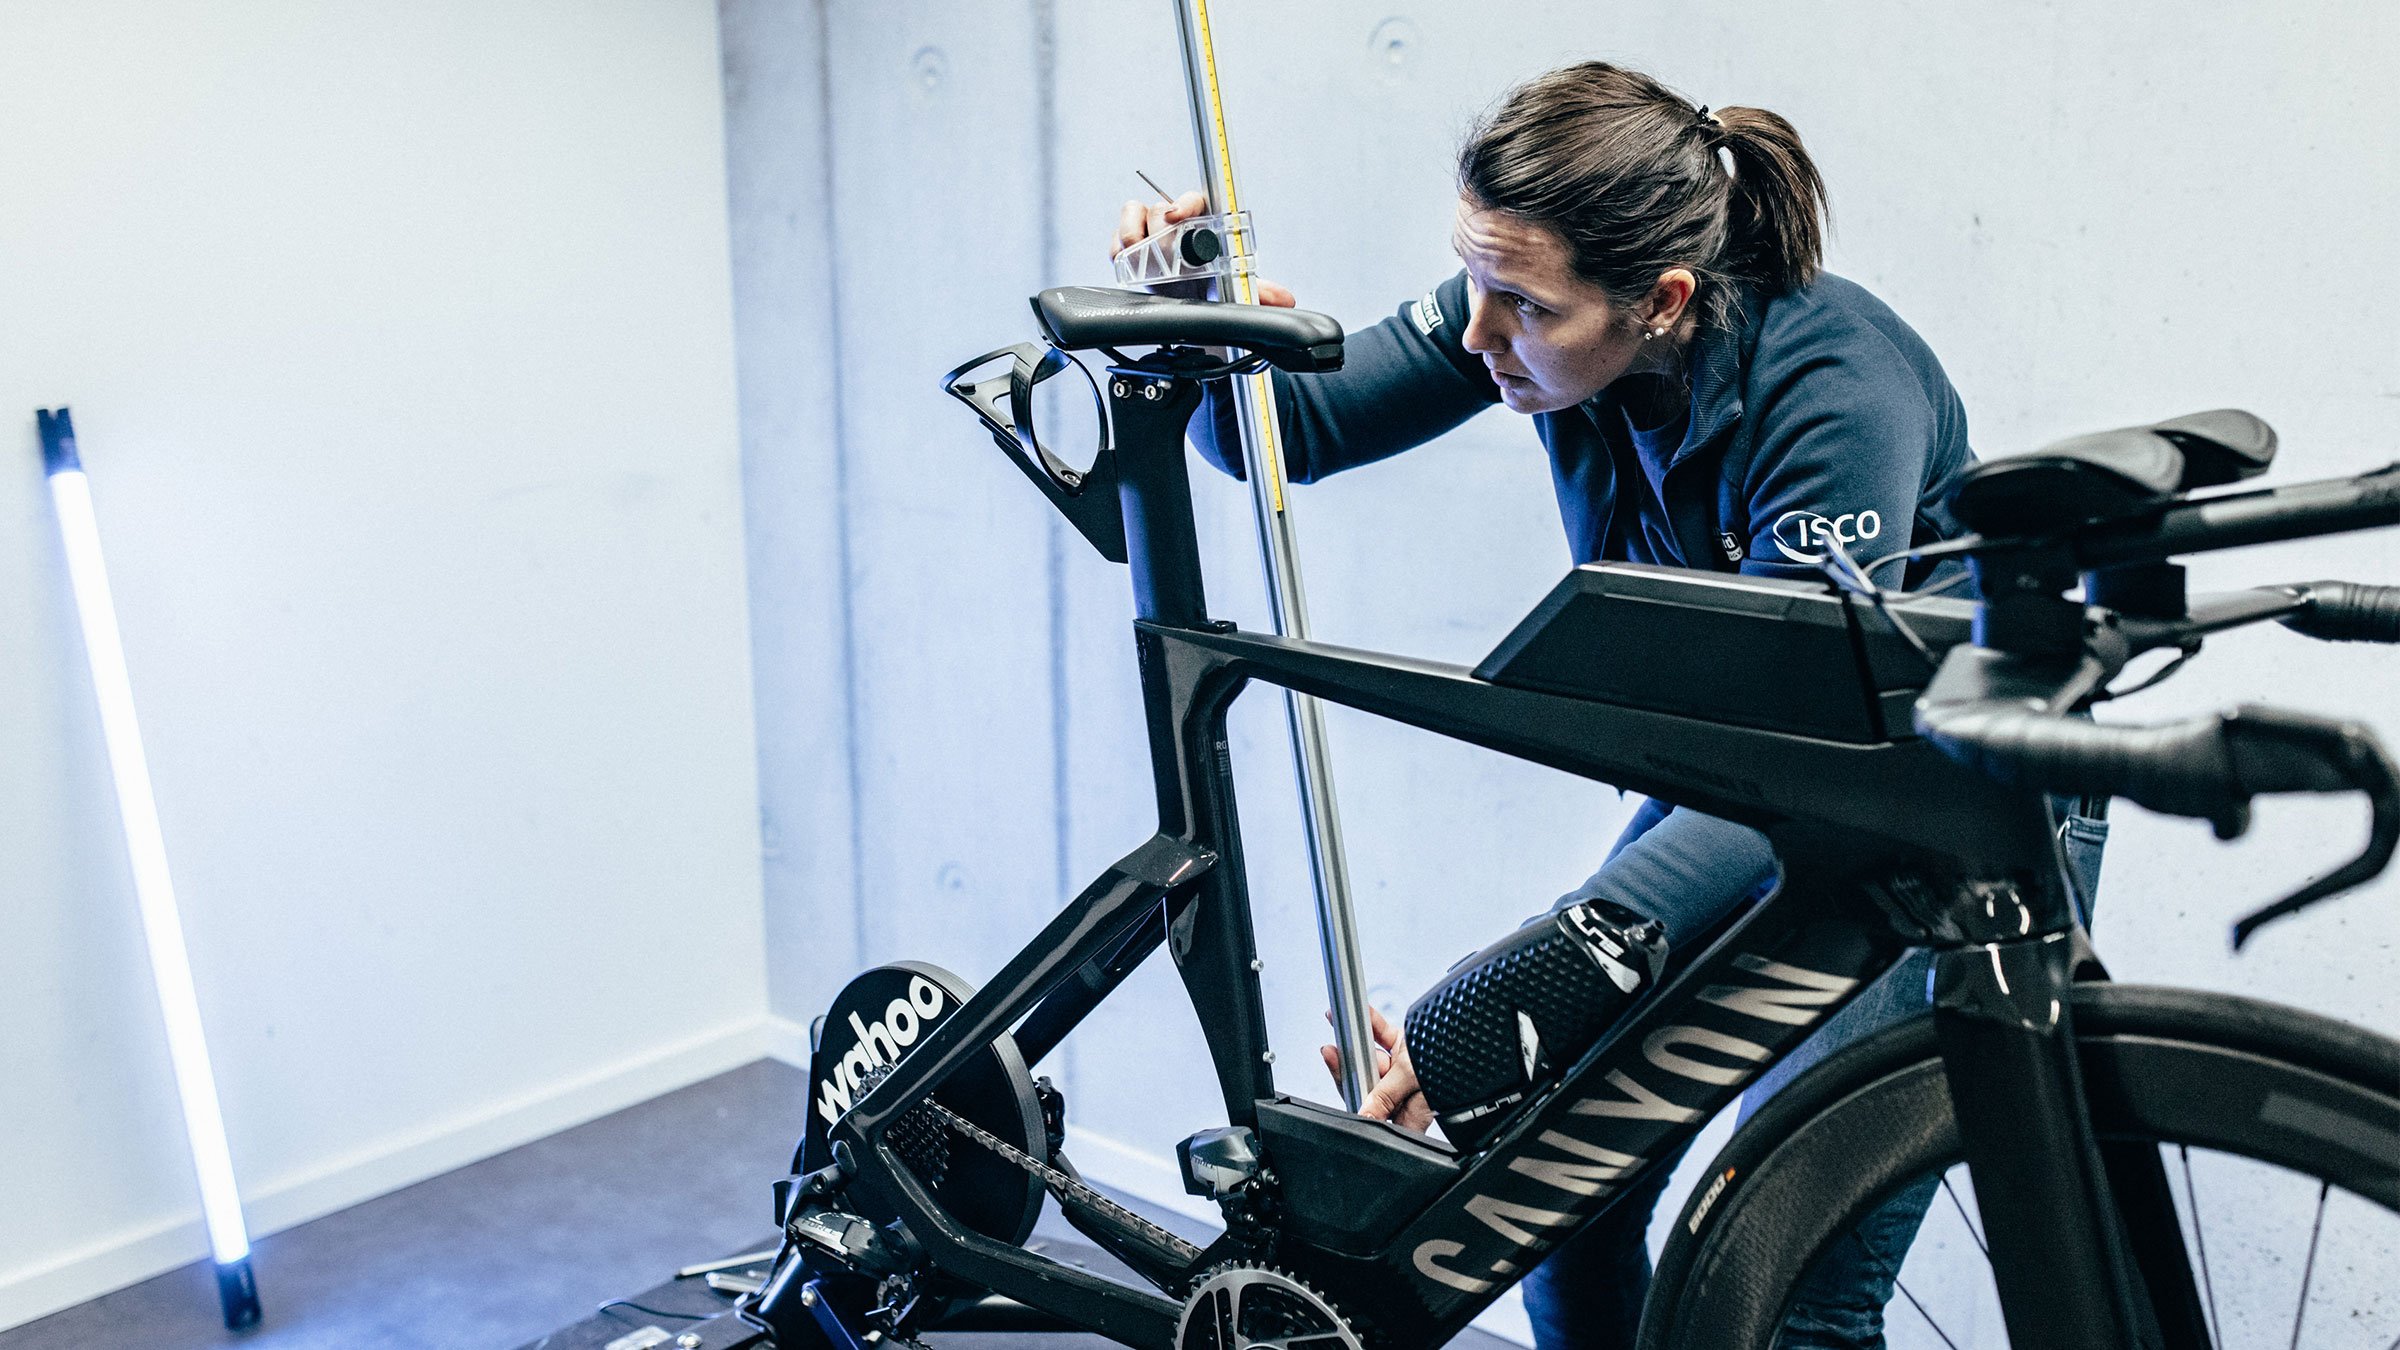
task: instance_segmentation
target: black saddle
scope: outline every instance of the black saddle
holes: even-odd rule
[[[1337,321],[1323,314],[1299,309],[1177,299],[1128,290],[1090,287],[1062,287],[1045,290],[1033,298],[1033,309],[1051,343],[1064,350],[1150,346],[1227,347],[1254,354],[1280,369],[1296,371],[1339,370],[1343,359],[1343,330]]]
[[[1953,514],[1968,527],[1987,536],[2048,536],[2091,524],[2138,516],[2193,489],[2235,482],[2265,472],[2278,447],[2275,433],[2262,419],[2241,410],[2224,409],[2191,414],[2147,426],[2120,429],[2067,439],[2032,453],[1984,463],[1968,473],[1950,498]]]

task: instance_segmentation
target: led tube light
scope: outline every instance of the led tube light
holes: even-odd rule
[[[138,728],[124,653],[103,561],[88,480],[80,461],[68,409],[37,412],[48,479],[95,691],[133,880],[214,1259],[225,1326],[235,1330],[258,1322],[260,1314],[247,1237],[178,910],[171,885],[160,824]]]

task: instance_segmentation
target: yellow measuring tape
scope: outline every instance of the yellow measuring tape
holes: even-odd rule
[[[1223,112],[1206,0],[1194,0],[1211,132],[1223,175],[1225,191],[1221,208],[1230,218],[1240,211],[1230,148]],[[1262,438],[1261,455],[1268,481],[1271,509],[1279,516],[1284,510],[1282,473],[1271,374],[1262,371],[1248,377],[1255,406],[1266,410],[1257,420]],[[1253,275],[1239,264],[1252,256],[1246,229],[1230,230],[1236,300],[1246,304],[1258,303]]]

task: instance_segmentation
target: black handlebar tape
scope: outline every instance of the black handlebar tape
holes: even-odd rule
[[[2352,760],[2362,749],[2380,755],[2373,735],[2361,725],[2256,705],[2245,705],[2221,718],[2233,763],[2235,784],[2245,795],[2300,792],[2327,793],[2359,790],[2362,784]]]
[[[2231,814],[2246,800],[2233,785],[2234,769],[2224,732],[2224,718],[2212,715],[2154,727],[2113,726],[2045,714],[2020,703],[1982,701],[1942,706],[1919,705],[1917,730],[1946,755],[1999,781],[2066,795],[2118,795],[2164,813],[2215,819]]]
[[[2341,766],[2327,759],[2324,739],[2343,730],[2339,723],[2258,707],[2148,727],[2109,725],[2048,715],[2019,702],[1980,701],[1944,706],[1920,705],[1917,727],[1943,753],[2000,781],[2056,793],[2120,796],[2163,813],[2203,818],[2237,831],[2249,798],[2258,793],[2343,791],[2355,786]]]
[[[2279,620],[2285,626],[2304,635],[2325,640],[2388,643],[2400,643],[2400,588],[2338,581],[2321,581],[2294,588],[2308,601],[2307,608]]]

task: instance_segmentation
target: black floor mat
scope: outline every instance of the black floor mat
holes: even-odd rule
[[[752,1350],[759,1338],[728,1312],[732,1299],[709,1290],[703,1279],[671,1280],[628,1298],[630,1302],[664,1313],[694,1315],[707,1321],[658,1316],[620,1306],[528,1343],[517,1350],[675,1350],[680,1335],[698,1336],[695,1350]],[[945,1350],[1096,1350],[1116,1344],[1098,1336],[1071,1333],[969,1332],[933,1332],[924,1337],[929,1345]],[[1113,1258],[1077,1236],[1058,1236],[1045,1230],[1058,1221],[1047,1212],[1028,1247],[1060,1261],[1132,1283],[1139,1279]],[[771,1244],[771,1237],[746,1250],[759,1250]]]

